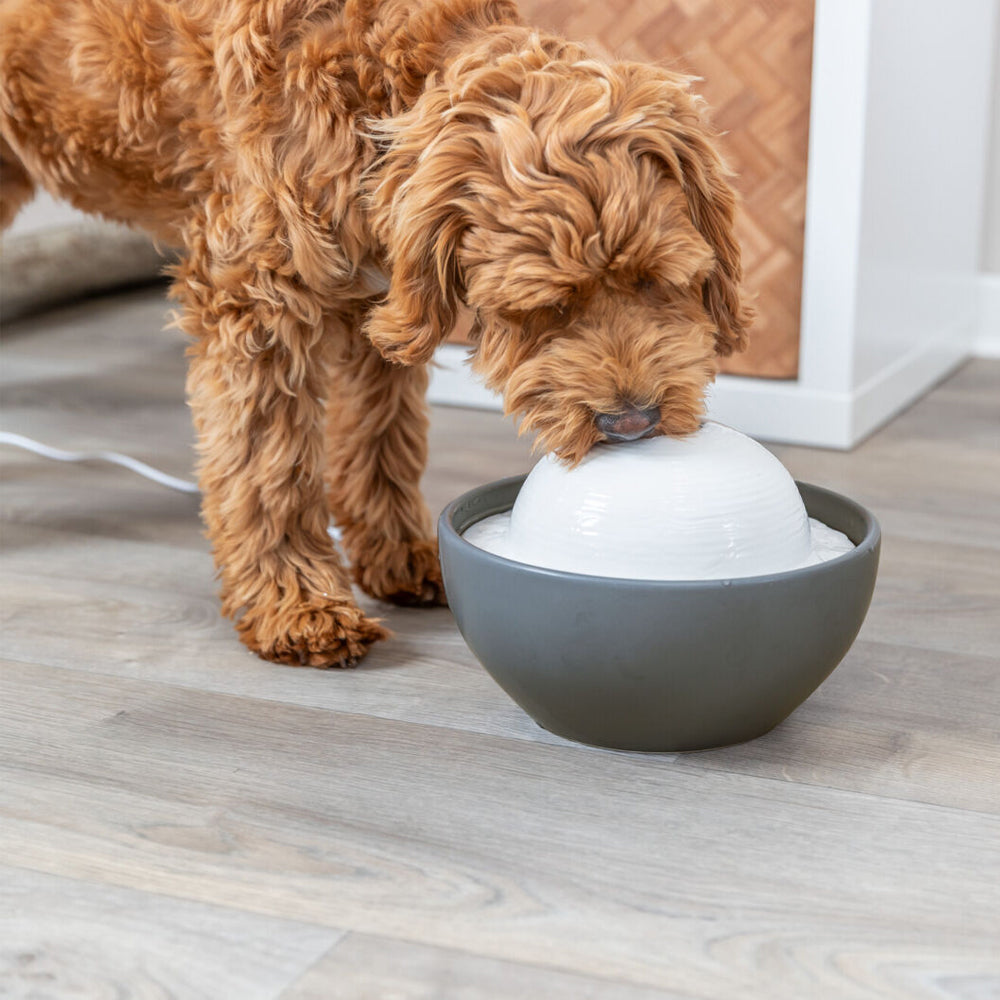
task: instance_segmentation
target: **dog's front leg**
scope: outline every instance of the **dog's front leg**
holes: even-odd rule
[[[195,254],[181,270],[175,293],[184,302],[181,324],[196,340],[190,351],[189,395],[199,441],[203,512],[222,584],[223,613],[238,619],[237,629],[245,645],[272,661],[323,667],[353,665],[384,632],[378,622],[365,616],[353,600],[348,574],[340,564],[327,531],[328,516],[323,487],[322,399],[325,395],[324,356],[329,346],[319,315],[310,320],[307,300],[275,302],[276,279],[263,288],[254,284],[260,272],[226,273],[225,287],[219,287],[218,275]]]
[[[370,595],[399,604],[445,604],[445,600],[431,518],[419,488],[427,457],[428,414],[425,399],[428,377],[424,366],[406,367],[385,361],[359,332],[359,317],[344,317],[352,333],[333,367],[327,414],[327,484],[330,509],[343,534],[343,544],[351,561],[356,582]]]

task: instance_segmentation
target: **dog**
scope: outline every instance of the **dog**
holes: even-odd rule
[[[526,25],[510,0],[0,0],[0,223],[6,225],[38,184],[84,210],[144,229],[182,254],[172,273],[179,325],[190,338],[187,390],[197,434],[203,514],[221,584],[221,604],[249,648],[269,660],[322,667],[354,665],[387,631],[354,602],[351,580],[377,599],[419,606],[445,603],[431,518],[418,488],[427,453],[427,366],[464,305],[472,315],[473,367],[541,448],[573,465],[597,443],[695,431],[720,358],[745,347],[751,313],[743,293],[733,185],[690,79],[656,66],[602,58],[585,47]],[[339,526],[350,572],[339,560],[327,531],[330,514]]]

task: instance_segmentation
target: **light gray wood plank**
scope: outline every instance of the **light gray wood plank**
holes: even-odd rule
[[[7,655],[36,663],[42,634],[45,663],[74,669],[146,680],[154,663],[157,678],[192,688],[555,744],[565,742],[542,730],[514,705],[473,659],[446,610],[410,611],[380,608],[398,636],[377,648],[359,670],[344,674],[288,671],[249,656],[234,641],[229,624],[219,619],[212,594],[183,596],[181,588],[161,590],[143,580],[143,562],[119,561],[127,586],[105,581],[73,583],[73,565],[68,580],[20,576],[1,614],[8,625]],[[822,688],[773,733],[746,746],[689,758],[728,768],[947,805],[995,810],[1000,806],[996,779],[1000,766],[994,707],[1000,702],[1000,673],[993,658],[950,654],[861,640]],[[52,605],[60,606],[60,629],[45,635]]]
[[[882,556],[872,605],[860,635],[868,640],[989,658],[1000,665],[1000,552],[987,548],[953,545],[889,536],[883,539]]]
[[[281,1000],[454,1000],[522,1000],[532,996],[548,1000],[688,1000],[690,995],[634,986],[553,969],[482,957],[465,952],[353,932],[339,943],[282,996]]]
[[[997,708],[1000,703],[1000,670],[994,658],[963,656],[862,640],[818,691],[785,722],[769,734],[748,744],[678,757],[683,766],[728,771],[1000,814],[1000,741],[998,737]]]
[[[224,997],[238,997],[242,1000],[274,1000],[341,937],[338,931],[96,883],[1,866],[0,871],[0,995],[11,1000],[56,1000],[85,997],[132,997],[153,1000],[219,1000]]]
[[[540,729],[512,703],[477,664],[458,633],[448,610],[405,610],[364,602],[369,610],[384,617],[397,636],[376,648],[358,671],[342,674],[289,671],[251,657],[236,642],[229,624],[219,619],[203,553],[173,551],[159,574],[157,553],[148,543],[81,538],[61,541],[59,564],[34,570],[37,560],[32,545],[4,559],[11,591],[0,614],[7,623],[6,653],[14,659],[142,679],[151,676],[189,687],[555,744],[564,742]],[[699,758],[740,771],[764,767],[763,773],[886,795],[975,809],[997,809],[996,776],[1000,770],[994,706],[1000,702],[1000,676],[995,657],[947,652],[866,638],[889,625],[911,643],[928,634],[932,644],[943,639],[932,628],[944,612],[933,607],[909,618],[880,593],[860,640],[828,682],[774,733],[748,746]],[[985,608],[979,645],[989,648],[1000,626]],[[950,645],[969,645],[970,632],[958,630]],[[59,630],[48,629],[52,607],[59,607]]]
[[[124,680],[8,663],[4,665],[0,849],[10,864],[240,909],[704,997],[775,997],[913,997],[917,987],[960,998],[966,981],[1000,981],[995,929],[1000,923],[1000,816],[721,772],[699,771],[653,757],[545,745]]]
[[[123,451],[180,477],[191,478],[193,463],[191,419],[184,401],[185,339],[175,330],[165,328],[170,315],[161,290],[149,289],[81,302],[37,317],[5,325],[3,335],[3,364],[0,368],[4,429],[32,437],[52,446],[72,450],[100,449]],[[50,466],[48,470],[72,483],[78,467]],[[25,464],[21,454],[4,449],[4,461]]]
[[[146,543],[80,537],[60,541],[58,564],[33,572],[37,550],[33,545],[4,559],[8,592],[0,609],[5,636],[4,651],[13,659],[141,680],[152,676],[185,687],[274,700],[555,743],[564,742],[541,729],[514,705],[478,664],[460,636],[448,609],[400,609],[362,598],[364,608],[383,619],[396,635],[389,641],[378,645],[355,671],[290,670],[258,659],[239,645],[231,624],[220,617],[206,555],[177,549],[162,561],[164,574],[157,572],[161,553]],[[58,608],[59,628],[51,629],[52,608]]]
[[[4,363],[0,378],[6,404],[8,391],[20,386],[38,385],[44,388],[73,380],[106,377],[108,373],[145,367],[150,356],[159,358],[153,373],[155,384],[148,388],[159,393],[176,395],[175,377],[182,372],[184,338],[178,331],[166,328],[172,312],[162,289],[141,289],[117,294],[83,299],[40,314],[3,324]],[[88,405],[106,409],[107,401],[96,395]],[[154,376],[164,363],[172,366],[160,379]]]

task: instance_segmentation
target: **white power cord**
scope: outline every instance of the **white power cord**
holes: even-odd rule
[[[140,461],[117,452],[103,451],[74,452],[53,448],[21,435],[0,430],[0,443],[23,449],[49,459],[68,462],[101,461],[112,463],[128,469],[148,479],[174,490],[192,494],[200,492],[196,483],[175,477],[154,468]]]
[[[175,477],[154,468],[140,461],[120,453],[101,450],[88,452],[72,452],[50,447],[27,437],[6,431],[0,431],[0,443],[20,448],[49,459],[68,462],[103,461],[122,466],[144,477],[167,487],[184,493],[195,494],[201,492],[196,483]],[[332,524],[328,529],[329,535],[338,543],[342,532]]]

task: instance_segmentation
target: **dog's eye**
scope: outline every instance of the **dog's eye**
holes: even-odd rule
[[[649,274],[639,274],[634,280],[633,285],[634,291],[640,293],[651,292],[655,287],[655,281]]]

